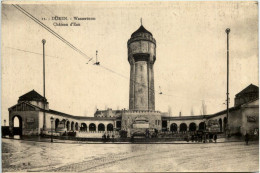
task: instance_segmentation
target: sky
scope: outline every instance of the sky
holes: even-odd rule
[[[20,96],[34,89],[43,96],[42,49],[42,39],[46,40],[45,48],[46,52],[46,95],[51,109],[78,116],[93,116],[96,108],[128,109],[129,103],[129,90],[130,68],[127,58],[127,42],[133,32],[140,28],[140,18],[142,18],[143,26],[152,33],[157,42],[156,53],[156,61],[154,67],[155,89],[155,109],[167,113],[171,108],[172,116],[178,116],[180,111],[182,115],[200,115],[203,101],[208,115],[225,109],[226,91],[226,62],[227,58],[226,51],[227,36],[225,32],[226,28],[230,28],[230,105],[233,106],[235,94],[251,84],[258,85],[258,5],[254,2],[119,2],[56,2],[52,3],[44,2],[36,4],[28,3],[19,5],[87,55],[94,58],[97,50],[100,64],[117,73],[114,73],[92,63],[87,63],[88,59],[72,49],[14,7],[9,3],[2,3],[2,38],[1,42],[2,104],[1,108],[2,119],[8,120],[8,108],[16,104]],[[72,21],[60,21],[50,20],[55,16],[71,18],[76,17],[91,17],[96,19],[78,21],[81,26],[54,26],[54,22],[69,23]],[[159,95],[159,85],[163,94]]]

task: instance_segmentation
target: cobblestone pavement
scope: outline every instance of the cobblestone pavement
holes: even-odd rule
[[[2,168],[3,172],[25,171],[48,172],[145,172],[164,172],[168,171],[172,172],[179,171],[209,171],[213,172],[220,171],[235,171],[254,172],[259,171],[259,146],[257,142],[252,143],[247,146],[242,142],[194,144],[89,144],[53,143],[29,141],[6,139],[2,139]]]

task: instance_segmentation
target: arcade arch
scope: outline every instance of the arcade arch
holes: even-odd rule
[[[72,120],[71,125],[71,130],[74,131],[75,130],[74,127],[74,122]]]
[[[189,131],[196,131],[196,125],[193,121],[192,123],[190,123],[189,127]]]
[[[87,127],[86,123],[81,123],[80,130],[81,131],[87,131]]]
[[[105,131],[105,125],[101,123],[98,125],[98,131]]]
[[[60,121],[58,118],[55,120],[55,131],[56,131],[59,125]]]
[[[113,131],[113,126],[110,122],[107,126],[107,131]]]
[[[67,131],[71,130],[70,129],[70,122],[68,120],[66,124]]]
[[[220,117],[219,122],[220,132],[222,132],[222,119]]]
[[[17,115],[16,115],[12,117],[12,127],[13,131],[12,134],[15,135],[22,135],[22,121],[23,121],[21,116]]]
[[[206,129],[206,125],[205,122],[201,122],[200,124],[199,122],[199,130],[205,130]]]
[[[225,117],[224,120],[224,129],[222,130],[226,131],[227,125],[227,117]]]
[[[93,123],[92,122],[89,126],[89,131],[96,131],[96,125]]]
[[[177,132],[177,124],[176,123],[172,123],[170,127],[170,131],[173,132]]]
[[[78,122],[76,122],[75,125],[75,130],[78,131],[79,130],[78,127]]]
[[[187,127],[186,123],[181,123],[180,126],[180,132],[184,132],[187,131]]]

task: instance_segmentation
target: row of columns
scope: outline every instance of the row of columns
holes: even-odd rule
[[[106,125],[102,123],[98,124],[98,125],[93,123],[91,123],[88,125],[85,123],[81,123],[80,130],[80,131],[84,131],[88,132],[92,131],[93,132],[97,132],[102,131],[107,132],[108,130],[108,126],[109,125],[113,126],[112,127],[112,130],[109,130],[109,131],[113,131],[114,127],[115,126],[111,123],[108,124]],[[98,130],[99,125],[102,125],[104,126],[104,130]],[[94,126],[95,128],[95,130],[90,130],[92,127],[92,125],[96,125]],[[83,124],[87,125],[85,126],[83,126]]]
[[[170,132],[171,130],[171,126],[174,124],[176,124],[178,133],[180,130],[181,125],[184,124],[186,125],[186,129],[188,129],[185,131],[190,131],[190,124],[191,124],[193,123],[188,124],[184,123],[179,124],[179,125],[175,123],[171,123],[167,122],[167,130],[168,128]],[[195,123],[194,123],[196,127],[195,131],[196,130],[199,130],[199,125],[198,125]],[[204,128],[206,128],[206,122],[201,122],[199,123],[204,123]]]
[[[113,129],[116,128],[116,121],[115,121],[112,123],[105,124],[103,123],[80,123],[72,121],[72,122],[71,122],[67,120],[63,119],[62,121],[64,121],[64,128],[67,128],[67,131],[73,130],[74,131],[79,131],[83,128],[86,128],[86,131],[89,132],[91,127],[93,126],[91,125],[94,125],[95,131],[98,132],[98,126],[101,124],[105,125],[104,126],[104,131],[107,132],[107,128],[109,124],[111,125]],[[61,121],[59,119],[55,119],[54,123],[55,129],[57,128]],[[87,126],[82,126],[84,124]],[[73,123],[73,126],[72,124]],[[79,128],[76,128],[77,127]]]

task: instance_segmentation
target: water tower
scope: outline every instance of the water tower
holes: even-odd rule
[[[130,75],[130,83],[129,106],[129,110],[155,110],[155,104],[154,81],[154,73],[153,66],[156,59],[156,41],[153,37],[152,33],[145,29],[142,23],[138,30],[133,33],[127,43],[128,49],[128,60],[130,64],[131,68]]]

